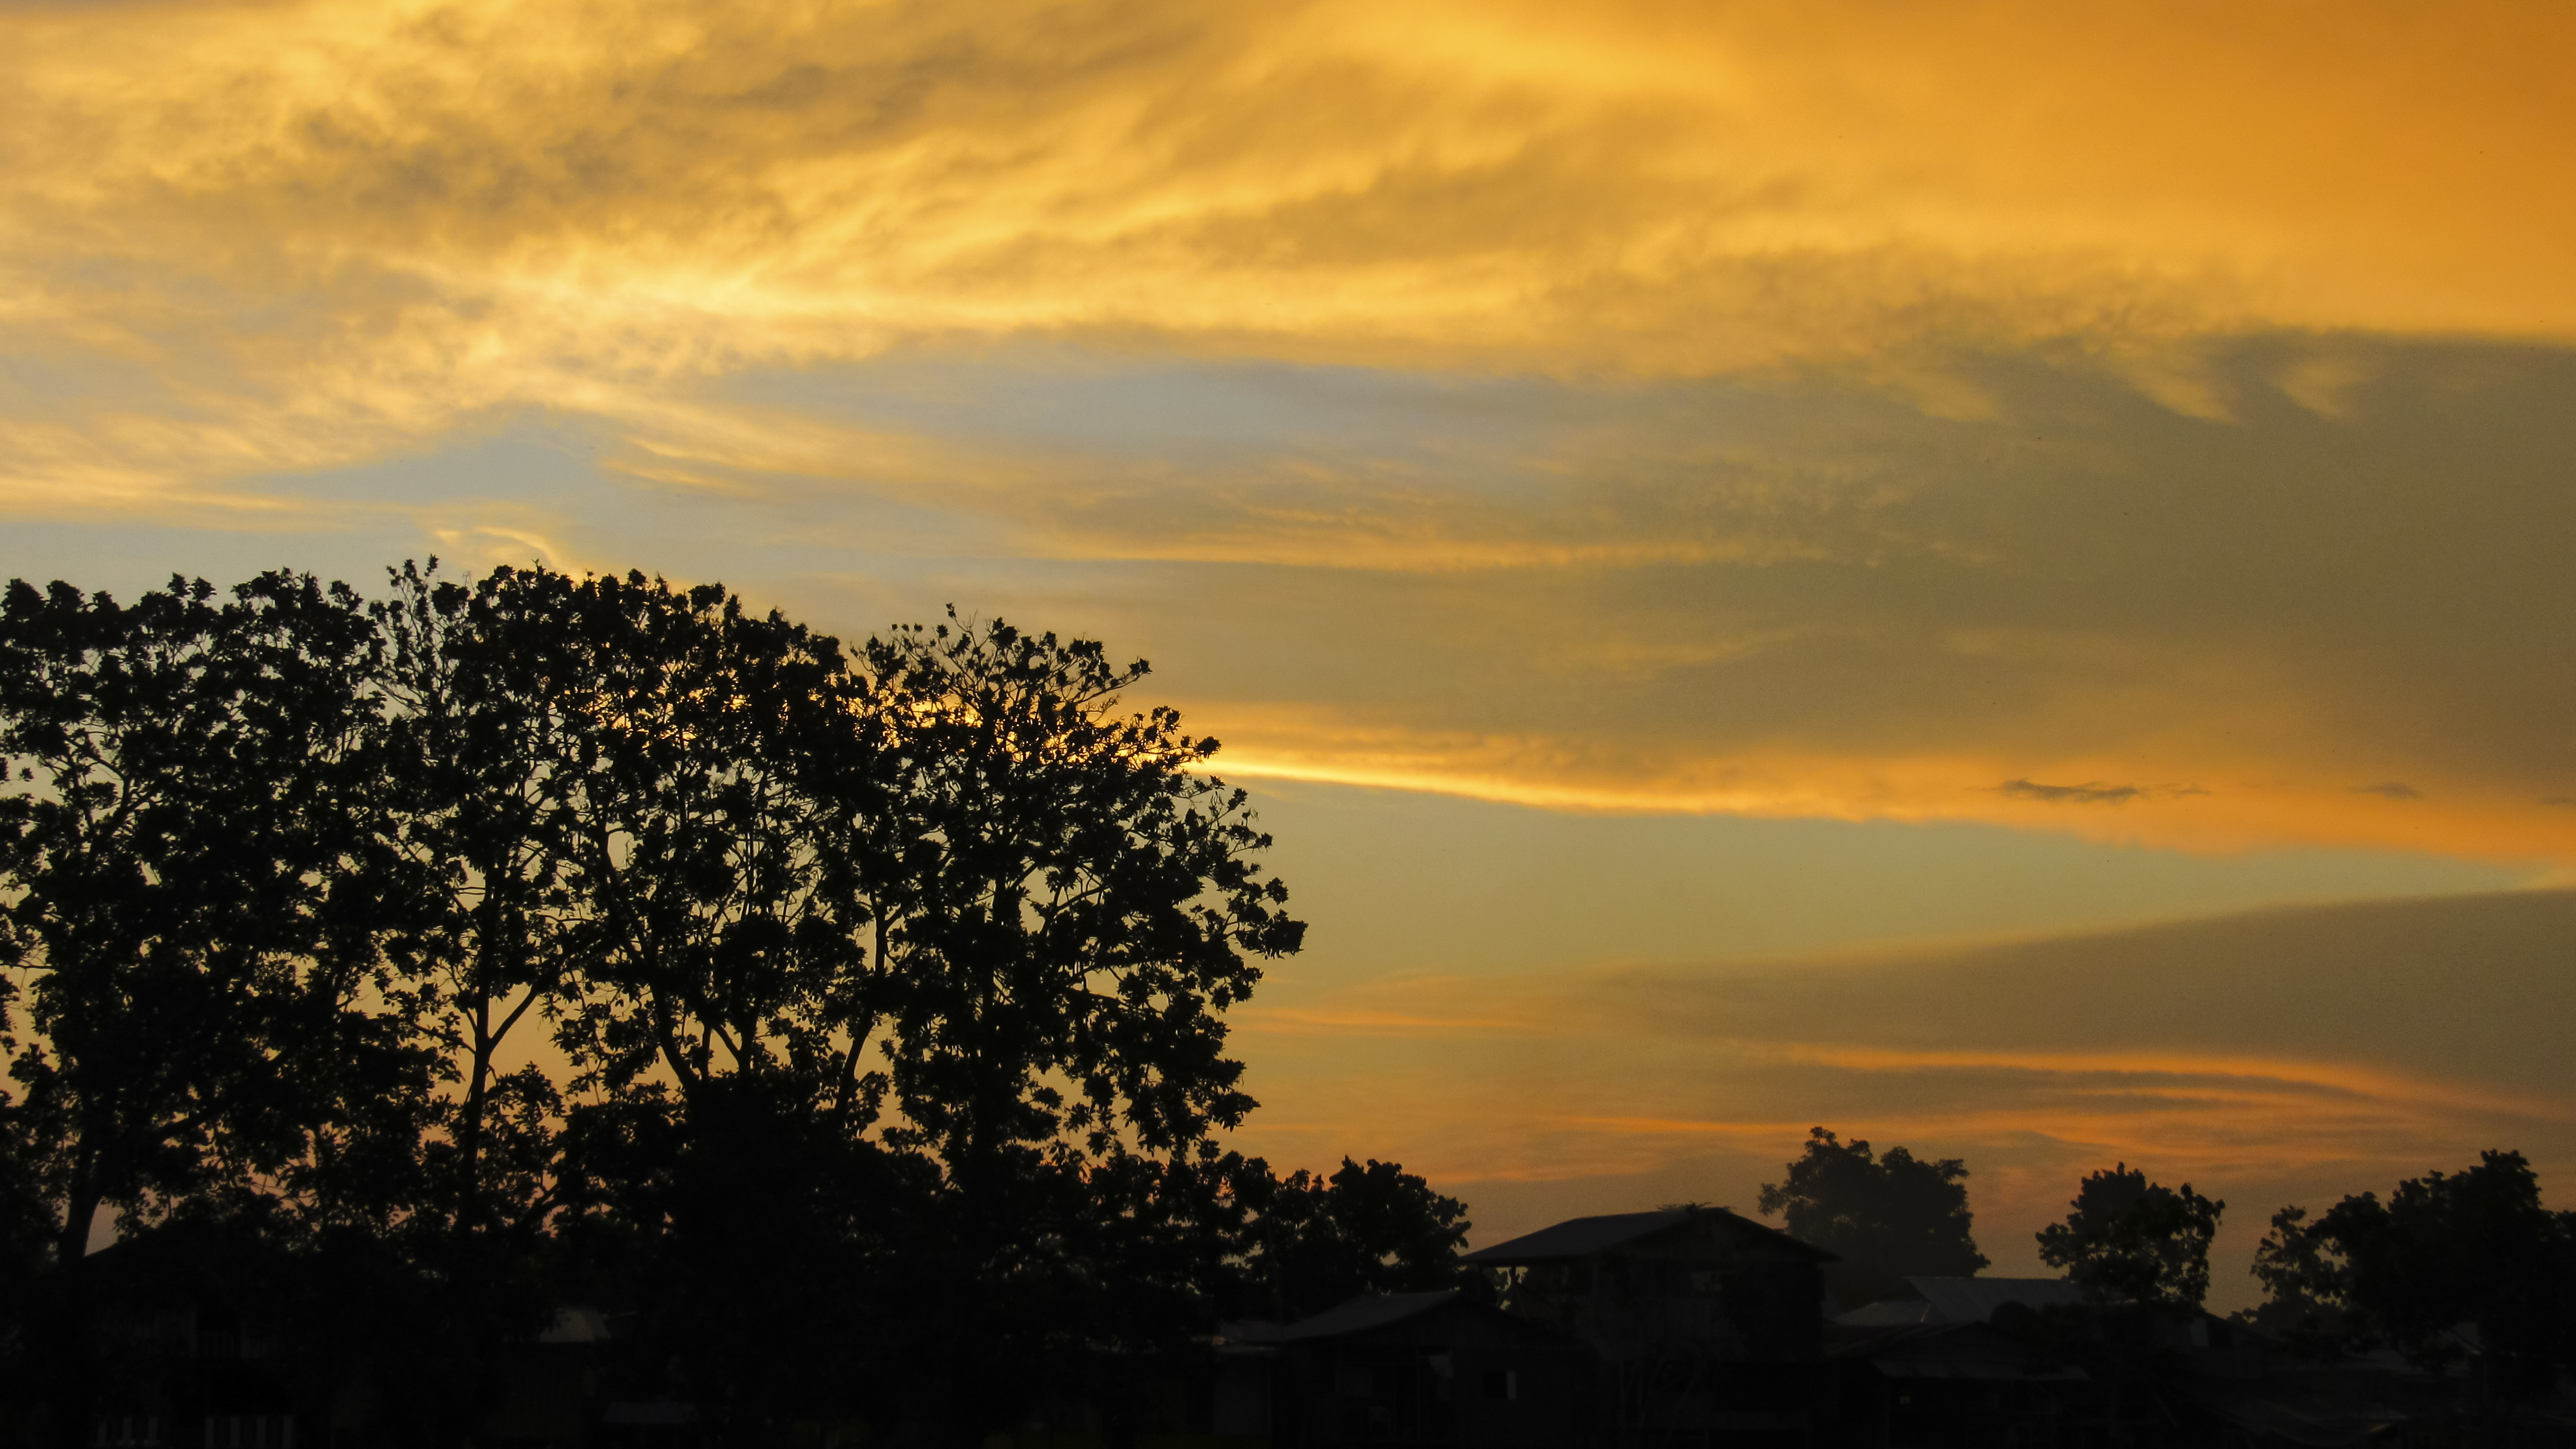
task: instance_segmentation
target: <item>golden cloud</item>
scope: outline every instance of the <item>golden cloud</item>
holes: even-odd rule
[[[2558,258],[2572,203],[2553,185],[2572,104],[2547,68],[2576,21],[2525,6],[2191,6],[2110,12],[2021,3],[1905,7],[1842,20],[1802,7],[1379,5],[1320,0],[1222,12],[1182,4],[333,3],[21,7],[0,20],[0,80],[15,98],[0,129],[0,287],[22,355],[143,360],[168,383],[164,399],[85,398],[68,425],[21,407],[8,422],[23,503],[115,506],[231,475],[360,457],[501,406],[593,411],[650,432],[669,401],[743,367],[864,356],[901,337],[1043,333],[1146,338],[1192,351],[1383,364],[1653,376],[1826,360],[1973,411],[1977,395],[1917,354],[1927,343],[2071,338],[2181,408],[2207,407],[2187,338],[2254,325],[2565,337],[2576,331],[2576,292]]]
[[[2576,287],[2558,260],[2576,190],[2547,186],[2575,106],[2548,68],[2576,21],[2522,6],[2161,7],[2149,13],[1988,2],[1875,10],[1866,24],[1798,6],[1356,4],[631,3],[319,2],[16,7],[0,15],[0,505],[13,514],[316,529],[367,505],[256,482],[426,447],[532,410],[606,432],[603,466],[645,494],[797,510],[798,537],[851,536],[854,497],[943,513],[1007,557],[1237,570],[1206,618],[1238,626],[1303,572],[1317,638],[1364,641],[1412,596],[1351,574],[1422,575],[1450,593],[1332,688],[1196,686],[1238,772],[1439,789],[1563,808],[1978,818],[2201,846],[2315,838],[2553,859],[2569,854],[2558,708],[2554,570],[2529,556],[2563,531],[2546,377],[2492,345],[2449,375],[2376,332],[2576,339]],[[762,379],[846,377],[863,390],[934,354],[997,367],[1050,338],[1108,357],[1238,369],[1405,368],[1446,388],[1372,448],[1319,423],[1299,445],[1112,446],[1000,437],[991,419],[941,430],[764,395]],[[453,556],[607,560],[596,518],[517,499],[389,504]],[[2354,784],[2403,780],[2422,800],[2352,795]],[[1525,671],[1558,708],[1513,702]]]
[[[1812,819],[1977,820],[2110,841],[2217,853],[2308,842],[2432,852],[2511,863],[2576,862],[2576,822],[2538,803],[2511,774],[2466,772],[2428,798],[2399,802],[2348,786],[2325,759],[2287,776],[2274,761],[2180,752],[2158,760],[2153,739],[2104,740],[2099,755],[2055,757],[1999,753],[1911,754],[1895,748],[1845,754],[1775,746],[1728,750],[1721,739],[1640,738],[1619,731],[1531,735],[1352,720],[1308,707],[1247,708],[1219,703],[1192,711],[1193,727],[1212,729],[1229,744],[1210,769],[1222,776],[1434,792],[1558,811],[1737,815]],[[2145,779],[2144,784],[2044,786],[2016,773],[2033,771],[2062,780]],[[2098,731],[2109,723],[2107,709],[2088,722]]]

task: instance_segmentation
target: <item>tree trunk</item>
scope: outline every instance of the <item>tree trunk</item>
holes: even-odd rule
[[[483,1218],[481,1165],[482,1141],[494,1044],[488,1032],[488,1000],[477,1000],[473,1025],[474,1041],[467,1091],[456,1133],[457,1169],[455,1228],[461,1233],[480,1226]]]
[[[37,1335],[37,1365],[42,1376],[45,1407],[40,1418],[39,1441],[59,1449],[86,1449],[92,1442],[97,1374],[90,1297],[91,1272],[86,1261],[91,1226],[102,1203],[101,1194],[93,1182],[75,1185],[55,1247],[55,1261],[45,1280],[45,1293],[38,1319],[45,1329]]]

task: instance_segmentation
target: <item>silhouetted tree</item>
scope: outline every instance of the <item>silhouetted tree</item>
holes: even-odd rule
[[[1020,633],[999,622],[902,631],[866,651],[890,734],[881,744],[894,807],[850,829],[869,831],[878,874],[862,883],[880,962],[898,986],[876,1045],[886,1069],[866,1083],[900,1119],[883,1140],[938,1162],[942,1227],[975,1270],[961,1287],[953,1353],[1038,1351],[1029,1329],[1043,1323],[1061,1344],[1176,1348],[1209,1311],[1140,1315],[1094,1284],[1151,1281],[1141,1263],[1131,1279],[1101,1251],[1159,1240],[1143,1227],[1203,1196],[1197,1187],[1222,1161],[1211,1134],[1238,1125],[1254,1103],[1240,1090],[1241,1064],[1227,1055],[1224,1011],[1251,994],[1263,959],[1295,951],[1305,928],[1285,913],[1286,889],[1257,863],[1271,841],[1251,826],[1246,796],[1204,773],[1217,742],[1184,734],[1173,710],[1121,711],[1118,696],[1146,674],[1145,663],[1114,667],[1098,644]]]
[[[130,1229],[191,1203],[264,1192],[292,1194],[317,1215],[367,1215],[387,1188],[380,1144],[405,1137],[427,1073],[404,992],[379,953],[387,876],[366,822],[375,816],[378,637],[355,594],[304,577],[268,573],[220,598],[209,584],[180,580],[127,606],[59,584],[44,592],[13,582],[0,609],[0,882],[0,963],[26,982],[27,1039],[15,1043],[11,1073],[23,1088],[6,1132],[48,1210],[54,1253],[37,1295],[53,1439],[86,1440],[90,1361],[84,1252],[96,1210],[113,1205]]]
[[[1365,1293],[1418,1292],[1478,1285],[1477,1274],[1458,1260],[1471,1224],[1462,1201],[1440,1194],[1396,1163],[1370,1160],[1364,1166],[1346,1157],[1329,1177],[1302,1169],[1278,1179],[1259,1158],[1241,1164],[1235,1192],[1246,1214],[1240,1233],[1242,1276],[1229,1308],[1241,1316],[1295,1321]]]
[[[2266,1300],[2251,1310],[2240,1310],[2230,1317],[2273,1334],[2298,1353],[2327,1358],[2348,1349],[2362,1336],[2350,1311],[2343,1304],[2342,1264],[2331,1241],[2320,1233],[2304,1207],[2293,1205],[2278,1210],[2271,1219],[2269,1232],[2257,1248],[2252,1272],[2266,1285]]]
[[[575,904],[565,878],[573,845],[556,787],[561,762],[579,752],[555,695],[570,681],[552,672],[556,642],[500,616],[510,596],[494,579],[477,588],[435,579],[435,560],[427,571],[410,564],[391,572],[392,597],[374,607],[389,653],[385,686],[395,703],[386,731],[387,832],[403,874],[401,942],[421,986],[423,1028],[443,1054],[458,1093],[441,1104],[438,1136],[427,1148],[428,1201],[461,1252],[496,1235],[522,1251],[552,1206],[553,1126],[564,1108],[556,1083],[532,1065],[504,1072],[501,1055],[516,1031],[540,1032],[563,1017],[573,964],[566,939]]]
[[[2549,1388],[2562,1368],[2576,1366],[2576,1333],[2565,1322],[2566,1306],[2576,1295],[2576,1215],[2543,1209],[2536,1175],[2520,1152],[2487,1151],[2475,1167],[2400,1182],[2384,1204],[2372,1193],[2346,1198],[2311,1222],[2299,1207],[2284,1208],[2257,1253],[2254,1270],[2274,1302],[2296,1308],[2318,1347],[2376,1338],[2430,1369],[2448,1368],[2471,1351],[2459,1330],[2473,1327],[2481,1383],[2496,1400],[2513,1401]]]
[[[2096,1299],[2198,1310],[2209,1285],[2207,1253],[2225,1204],[2199,1195],[2187,1184],[2175,1190],[2150,1182],[2142,1170],[2130,1170],[2123,1164],[2084,1177],[2067,1219],[2037,1234],[2042,1261],[2063,1271]]]
[[[1256,855],[1270,844],[1172,711],[1118,708],[1146,666],[1112,667],[1099,645],[975,624],[898,631],[860,653],[718,588],[506,568],[465,584],[405,565],[387,602],[272,574],[222,600],[200,583],[138,602],[14,586],[0,624],[0,738],[14,777],[0,804],[0,944],[29,1032],[10,1044],[21,1097],[0,1103],[0,1229],[14,1181],[45,1208],[49,1280],[70,1281],[96,1204],[273,1272],[311,1323],[361,1299],[396,1313],[413,1337],[312,1345],[314,1354],[402,1359],[439,1397],[410,1417],[425,1440],[474,1417],[501,1342],[533,1333],[552,1289],[616,1294],[641,1313],[636,1363],[705,1407],[719,1439],[775,1438],[777,1416],[918,1419],[933,1436],[967,1437],[1010,1415],[1010,1394],[1047,1377],[1094,1378],[1212,1322],[1245,1209],[1213,1136],[1249,1111],[1222,1017],[1303,934]],[[1318,1222],[1393,1212],[1404,1182],[1358,1177]],[[549,1031],[573,1074],[506,1065],[529,1029]],[[77,1434],[85,1389],[54,1372],[61,1433]],[[848,1363],[885,1370],[854,1388]]]
[[[1990,1262],[1975,1246],[1964,1180],[1970,1173],[1961,1159],[1919,1160],[1901,1145],[1875,1157],[1868,1141],[1840,1142],[1834,1132],[1815,1126],[1800,1158],[1786,1165],[1786,1180],[1762,1187],[1757,1207],[1765,1215],[1784,1215],[1786,1230],[1794,1237],[1836,1254],[1842,1261],[1826,1266],[1827,1285],[1846,1308],[1898,1295],[1907,1276],[1973,1276]]]
[[[815,1342],[802,1309],[763,1313],[745,1252],[778,1256],[777,1205],[804,1201],[807,1179],[841,1182],[840,1215],[813,1215],[802,1261],[822,1266],[778,1285],[800,1303],[837,1281],[840,1301],[913,1304],[895,1354],[941,1365],[963,1412],[995,1412],[995,1384],[1028,1382],[1027,1361],[1148,1328],[1165,1344],[1187,1335],[1190,1313],[1139,1314],[1096,1287],[1160,1281],[1117,1251],[1163,1241],[1184,1166],[1215,1161],[1208,1134],[1246,1111],[1220,1014],[1260,978],[1251,958],[1294,950],[1301,930],[1250,856],[1269,842],[1246,824],[1245,797],[1199,771],[1216,745],[1181,734],[1170,710],[1118,715],[1116,698],[1145,668],[1112,669],[1099,647],[990,625],[897,632],[851,662],[834,642],[717,589],[502,569],[441,606],[447,649],[496,659],[533,698],[503,718],[550,757],[504,782],[534,802],[527,818],[547,833],[561,1040],[620,1124],[575,1141],[624,1145],[567,1165],[591,1200],[661,1247],[663,1322],[712,1356],[695,1357],[703,1397],[794,1406],[847,1375],[788,1380],[811,1355],[759,1349],[758,1328]],[[744,1156],[740,1143],[803,1141],[794,1153]]]
[[[903,774],[883,853],[891,865],[869,896],[883,958],[907,988],[885,1038],[892,1101],[909,1125],[897,1137],[936,1151],[954,1180],[1037,1149],[1063,1162],[1188,1150],[1212,1161],[1209,1132],[1238,1125],[1253,1103],[1239,1089],[1242,1066],[1226,1056],[1223,1011],[1248,996],[1262,974],[1254,960],[1295,952],[1305,929],[1282,910],[1287,891],[1254,858],[1271,840],[1251,827],[1246,795],[1202,773],[1218,743],[1185,735],[1174,710],[1117,713],[1118,695],[1146,674],[1145,663],[1113,667],[1098,644],[1022,634],[998,622],[904,633],[870,646]]]

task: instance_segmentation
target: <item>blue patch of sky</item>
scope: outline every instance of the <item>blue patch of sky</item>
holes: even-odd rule
[[[1006,455],[1054,454],[1204,466],[1263,458],[1312,458],[1402,465],[1450,476],[1443,480],[1510,494],[1534,482],[1526,465],[1552,451],[1571,430],[1634,406],[1633,389],[1582,389],[1543,379],[1426,373],[1249,361],[1207,361],[1111,357],[1071,349],[1022,346],[988,353],[900,352],[857,363],[744,374],[725,383],[724,397],[871,429],[934,438]]]
[[[611,466],[618,440],[593,419],[525,413],[406,453],[338,467],[225,479],[221,494],[272,501],[276,509],[205,506],[160,519],[113,516],[14,520],[0,538],[0,575],[66,580],[123,594],[158,585],[175,572],[228,582],[270,567],[291,567],[372,587],[388,563],[440,553],[474,568],[491,556],[519,562],[503,529],[541,536],[573,556],[557,563],[660,572],[679,580],[722,579],[774,601],[800,581],[866,577],[888,585],[918,579],[924,597],[996,547],[989,526],[861,490],[822,495],[804,488],[695,489],[641,479]]]

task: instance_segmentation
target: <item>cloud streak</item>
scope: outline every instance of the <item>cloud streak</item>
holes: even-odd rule
[[[2473,1160],[2480,1147],[2521,1147],[2557,1182],[2576,1169],[2576,1106],[2558,1066],[2571,1043],[2562,943],[2576,923],[2576,894],[2537,893],[2289,909],[2115,931],[1819,959],[1702,967],[1564,969],[1474,981],[1381,982],[1335,990],[1380,1011],[1431,1013],[1473,999],[1484,1030],[1391,1042],[1251,1034],[1264,1064],[1253,1082],[1293,1123],[1357,1109],[1344,1093],[1381,1092],[1378,1139],[1409,1163],[1578,1193],[1584,1178],[1688,1171],[1699,1195],[1746,1202],[1815,1124],[1970,1162],[1979,1238],[2006,1268],[2031,1259],[2028,1234],[2059,1214],[2081,1173],[2123,1159],[2233,1203],[2220,1261],[2235,1275],[2273,1206],[2321,1201]]]
[[[2072,785],[2045,784],[2017,777],[1992,788],[1997,792],[2010,798],[2041,801],[2047,803],[2098,804],[2122,804],[2142,797],[2150,793],[2146,788],[2133,785],[2110,786],[2095,782]]]

